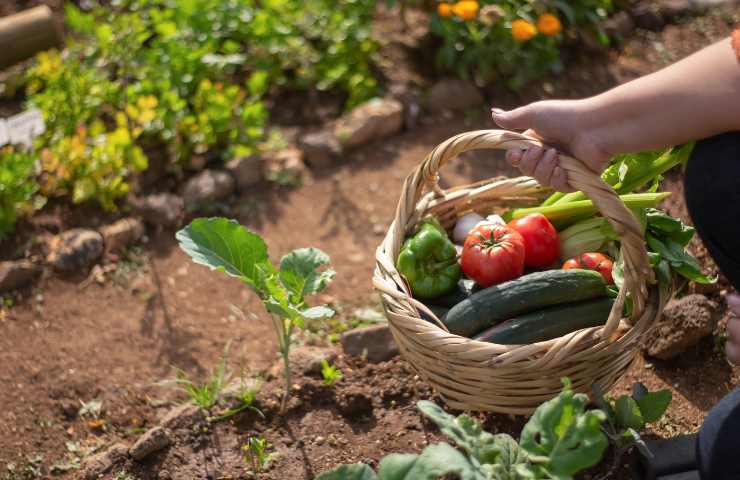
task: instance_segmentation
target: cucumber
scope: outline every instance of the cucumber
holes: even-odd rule
[[[606,285],[598,272],[578,269],[552,270],[532,273],[507,282],[478,291],[450,309],[444,321],[450,332],[459,335],[470,337],[489,327],[522,314],[561,304],[593,299],[607,295]]]
[[[466,299],[476,291],[480,290],[480,287],[472,280],[463,278],[458,283],[456,287],[450,292],[443,295],[427,301],[430,306],[444,307],[449,309]]]
[[[487,330],[474,337],[474,339],[503,345],[528,344],[553,339],[584,328],[599,326],[605,323],[611,310],[614,300],[607,297],[598,299],[552,307],[522,315],[506,321]]]
[[[449,310],[448,308],[434,305],[428,305],[429,309],[442,321],[444,322],[444,319]],[[432,318],[423,312],[420,312],[423,319],[432,322]]]

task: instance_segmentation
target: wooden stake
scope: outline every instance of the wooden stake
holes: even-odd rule
[[[61,34],[54,21],[51,9],[45,5],[41,5],[0,19],[0,70],[31,57],[41,51],[61,45]]]

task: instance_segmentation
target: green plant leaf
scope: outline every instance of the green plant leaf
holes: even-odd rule
[[[486,480],[484,473],[477,470],[463,454],[448,444],[444,443],[427,446],[420,455],[402,454],[389,455],[381,461],[378,476],[379,480],[436,480],[443,475],[455,474],[462,480]]]
[[[555,398],[540,405],[525,426],[521,434],[520,445],[531,461],[543,467],[554,478],[567,478],[584,469],[591,467],[600,461],[609,442],[601,430],[601,424],[607,417],[601,410],[584,411],[589,398],[583,394],[575,394],[566,383],[566,388]]]
[[[267,246],[260,236],[244,227],[235,221],[224,218],[215,217],[213,218],[199,218],[194,220],[185,228],[177,232],[176,237],[182,250],[190,256],[194,262],[244,280],[254,288],[258,288],[261,284],[264,273],[274,271],[274,267],[270,264],[267,252]]]
[[[638,430],[643,429],[645,422],[637,402],[631,397],[626,395],[622,395],[615,401],[614,408],[618,425],[622,427],[631,428]]]
[[[672,392],[667,389],[646,393],[636,400],[644,422],[651,423],[660,419],[666,411],[672,400]]]
[[[350,465],[342,465],[330,471],[325,472],[319,475],[315,480],[377,480],[377,476],[369,466],[364,464],[354,464]]]
[[[299,296],[311,295],[319,292],[325,288],[335,275],[334,269],[327,269],[323,271],[316,271],[322,266],[327,265],[330,261],[329,256],[318,248],[311,247],[297,249],[282,257],[280,264],[280,277],[283,283],[290,291]]]
[[[448,414],[441,408],[432,402],[423,400],[418,402],[417,406],[422,413],[439,427],[442,433],[452,440],[469,455],[482,464],[492,464],[502,461],[510,465],[516,463],[525,461],[525,457],[511,437],[505,434],[493,435],[483,430],[478,422],[466,415],[461,415],[457,417]]]

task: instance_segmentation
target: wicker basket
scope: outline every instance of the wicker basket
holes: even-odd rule
[[[639,224],[611,187],[582,163],[562,155],[560,164],[566,171],[570,185],[586,194],[610,222],[621,239],[621,254],[625,261],[624,283],[605,326],[583,329],[552,340],[526,345],[500,345],[477,341],[451,334],[430,310],[412,297],[406,281],[396,270],[395,263],[404,239],[424,216],[434,213],[446,228],[451,229],[457,218],[471,211],[487,214],[495,209],[534,201],[546,192],[532,177],[495,178],[467,186],[443,190],[438,185],[440,167],[462,152],[479,149],[527,148],[541,143],[525,135],[501,130],[483,130],[459,134],[436,147],[405,180],[393,222],[376,253],[377,264],[373,280],[374,286],[381,294],[391,331],[402,355],[443,398],[450,407],[457,409],[522,414],[529,414],[541,403],[557,395],[562,388],[561,377],[569,377],[577,391],[587,392],[593,382],[607,392],[626,371],[635,357],[642,337],[660,314],[667,298],[661,298],[654,282]],[[620,319],[626,292],[633,300],[633,314],[631,319]],[[437,323],[421,319],[422,311]]]

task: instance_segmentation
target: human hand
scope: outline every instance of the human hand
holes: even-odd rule
[[[525,134],[538,138],[551,148],[532,147],[524,150],[516,148],[508,149],[506,156],[509,163],[518,168],[526,175],[534,177],[540,184],[551,186],[557,190],[565,192],[574,191],[568,183],[566,171],[558,165],[559,161],[558,150],[573,156],[584,163],[596,174],[600,174],[608,164],[611,154],[604,149],[604,143],[594,125],[589,123],[595,107],[590,99],[584,100],[552,100],[536,102],[507,112],[496,108],[492,109],[493,120],[501,127],[511,130],[525,130]]]
[[[727,332],[726,355],[728,360],[735,365],[740,365],[740,296],[736,294],[727,295],[727,300],[728,306],[733,313],[728,322],[727,327]]]

